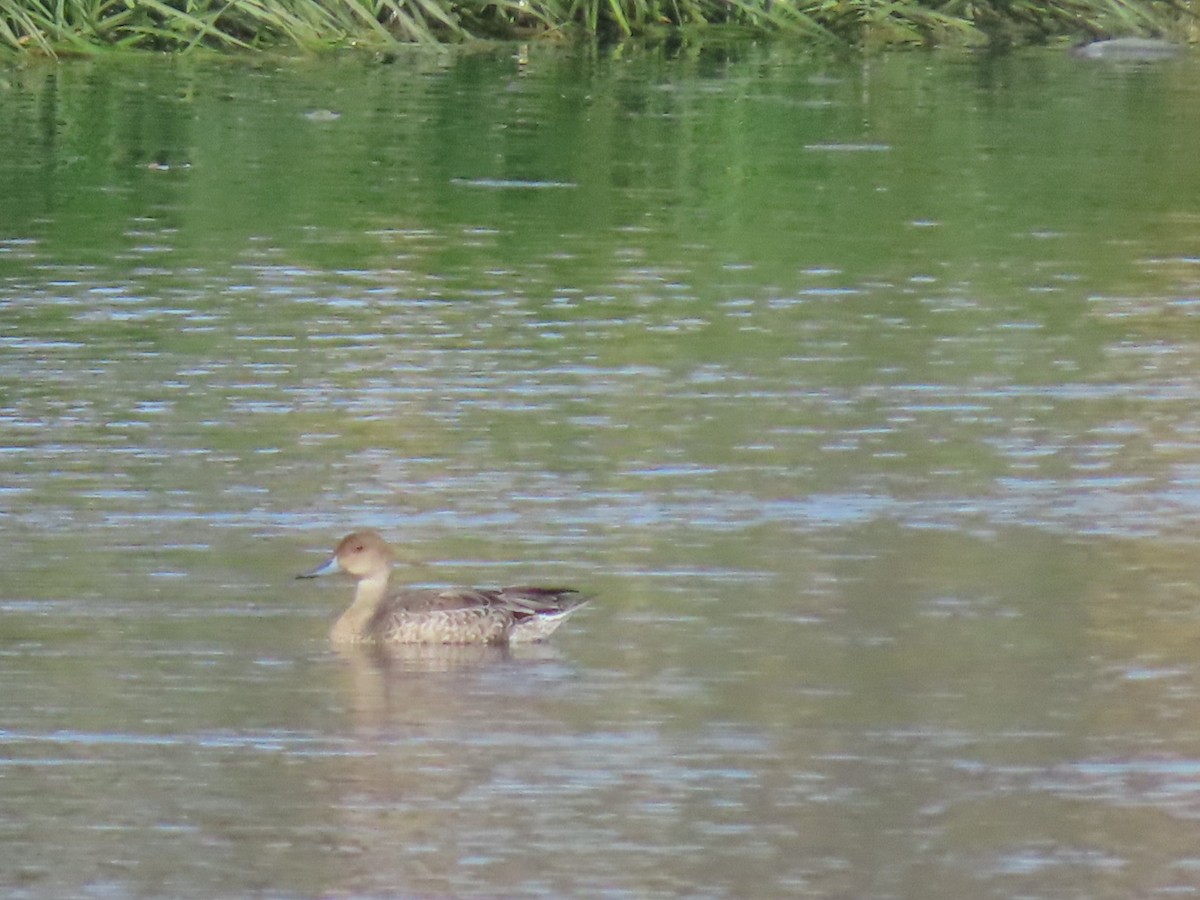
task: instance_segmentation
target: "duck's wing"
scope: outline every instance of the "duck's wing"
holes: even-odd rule
[[[507,636],[512,643],[532,643],[545,639],[562,624],[564,620],[592,598],[572,588],[522,587],[509,587],[500,590],[512,624]]]
[[[555,615],[568,612],[587,603],[592,598],[575,589],[563,587],[512,586],[498,589],[494,593],[498,602],[518,617],[525,615]]]
[[[444,589],[406,589],[391,595],[386,605],[389,610],[418,614],[475,609],[507,614],[519,618],[532,615],[552,615],[573,609],[587,602],[590,598],[572,588],[529,586],[512,586],[500,588],[479,588],[455,587]]]
[[[424,614],[471,609],[488,609],[495,605],[494,591],[454,587],[443,589],[403,589],[390,594],[383,606],[389,611],[413,614]]]

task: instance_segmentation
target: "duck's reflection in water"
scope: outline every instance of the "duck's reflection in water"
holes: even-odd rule
[[[336,826],[337,869],[334,894],[370,894],[385,885],[394,890],[419,892],[454,885],[465,890],[480,887],[471,879],[457,881],[463,859],[475,857],[480,842],[489,844],[501,831],[501,846],[521,846],[520,823],[528,821],[527,796],[513,785],[526,779],[529,765],[535,773],[562,768],[558,741],[543,747],[546,736],[561,732],[558,686],[570,671],[557,649],[543,643],[520,646],[452,645],[338,646],[335,664],[343,670],[345,708],[352,751],[329,767],[323,786]]]
[[[334,650],[345,671],[346,700],[358,727],[369,731],[405,723],[423,725],[438,731],[439,723],[451,729],[461,728],[464,721],[485,719],[496,713],[496,693],[503,691],[511,697],[515,683],[541,680],[562,674],[563,654],[547,642],[515,645],[457,644],[334,645]]]

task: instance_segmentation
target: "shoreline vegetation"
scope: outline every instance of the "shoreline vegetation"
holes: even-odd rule
[[[659,0],[0,0],[0,46],[14,54],[85,55],[116,50],[179,52],[200,48],[235,51],[299,49],[309,51],[357,47],[378,51],[411,43],[459,43],[476,39],[522,40],[584,37],[612,42],[632,37],[683,39],[701,33],[715,35],[730,31],[793,36],[832,46],[867,48],[902,46],[1007,46],[1069,39],[1078,42],[1124,36],[1158,37],[1183,42],[1200,38],[1200,0],[981,0]]]

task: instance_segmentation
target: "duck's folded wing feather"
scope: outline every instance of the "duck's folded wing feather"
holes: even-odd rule
[[[486,608],[492,604],[489,591],[467,588],[449,588],[447,589],[404,589],[389,596],[385,605],[392,610],[418,614],[476,608]]]
[[[389,598],[387,606],[391,609],[417,613],[476,609],[510,613],[517,616],[553,614],[581,605],[589,599],[574,589],[526,586],[490,589],[459,587],[443,589],[412,589],[401,591]]]

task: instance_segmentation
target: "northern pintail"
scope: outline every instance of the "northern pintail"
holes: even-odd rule
[[[497,588],[387,589],[394,555],[386,541],[374,530],[355,531],[342,539],[328,560],[297,578],[308,578],[337,573],[350,574],[357,582],[353,604],[337,619],[330,636],[337,643],[432,643],[453,644],[529,642],[545,640],[567,617],[591,599],[571,588],[519,586]]]

